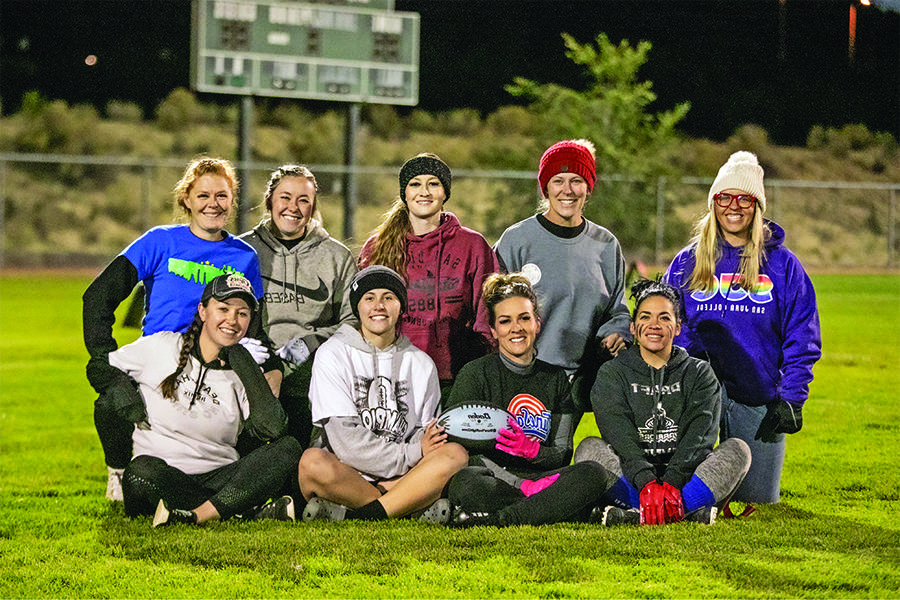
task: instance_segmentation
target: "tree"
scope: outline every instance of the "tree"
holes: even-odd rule
[[[567,33],[562,35],[567,50],[565,55],[576,64],[584,66],[589,80],[586,90],[578,91],[555,84],[543,84],[523,78],[514,78],[514,84],[505,87],[508,92],[529,101],[528,108],[541,125],[536,141],[537,153],[558,140],[588,138],[596,145],[598,181],[592,200],[586,207],[586,216],[609,227],[628,249],[651,249],[656,241],[651,225],[656,213],[656,188],[658,177],[678,175],[668,158],[678,139],[675,127],[687,115],[690,105],[686,101],[667,111],[654,113],[648,110],[657,97],[652,90],[652,82],[638,80],[638,71],[646,60],[652,44],[643,40],[633,49],[625,39],[616,47],[603,32],[592,43],[582,45]]]

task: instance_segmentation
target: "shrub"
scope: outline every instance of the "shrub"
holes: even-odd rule
[[[383,104],[364,105],[362,118],[368,126],[372,134],[381,138],[389,140],[402,138],[404,134],[404,126],[403,121],[392,106]]]
[[[181,131],[191,126],[215,120],[208,118],[208,111],[195,97],[190,91],[184,88],[176,88],[157,107],[155,111],[158,125],[163,130],[173,132]]]
[[[497,134],[506,135],[514,134],[523,135],[530,135],[538,128],[531,114],[526,108],[515,105],[502,107],[487,116],[485,122],[488,127]]]
[[[106,115],[110,120],[131,123],[137,123],[143,120],[143,114],[142,110],[137,104],[115,100],[112,100],[107,103],[105,111]]]
[[[727,141],[727,146],[731,151],[744,150],[754,153],[758,156],[765,153],[770,146],[770,142],[768,133],[763,127],[753,124],[745,124],[738,128]]]

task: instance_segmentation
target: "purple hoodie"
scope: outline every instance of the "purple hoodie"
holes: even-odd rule
[[[796,256],[783,246],[784,230],[774,222],[766,221],[773,234],[765,244],[766,256],[760,267],[759,284],[753,293],[729,285],[733,274],[739,272],[741,248],[721,241],[722,256],[716,266],[717,288],[703,292],[689,292],[688,285],[695,261],[693,244],[680,251],[667,270],[664,280],[684,290],[686,317],[675,343],[686,348],[691,355],[707,358],[731,399],[746,405],[759,406],[780,399],[801,407],[808,397],[808,387],[813,378],[812,367],[821,356],[821,337],[815,294],[811,281]]]

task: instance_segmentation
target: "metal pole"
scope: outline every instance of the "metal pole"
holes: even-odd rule
[[[896,190],[892,187],[890,190],[889,213],[888,218],[888,266],[892,267],[896,264],[895,259],[896,233],[896,223],[895,219],[896,209]]]
[[[0,207],[0,239],[3,243],[0,247],[0,268],[2,268],[5,261],[5,216],[5,207]],[[7,161],[0,161],[0,199],[5,199],[6,197],[5,193],[7,172]]]
[[[251,147],[253,116],[253,97],[248,94],[242,97],[238,127],[239,171],[240,190],[236,224],[236,234],[240,234],[246,231],[246,216],[249,210],[251,169],[250,170],[251,154]]]
[[[151,185],[152,171],[153,167],[149,164],[145,164],[142,170],[142,195],[141,220],[140,227],[141,231],[147,231],[151,226],[152,213],[151,204]]]
[[[662,263],[664,228],[665,221],[664,216],[665,191],[666,177],[659,177],[657,181],[657,211],[656,236],[654,264],[659,265]]]
[[[345,164],[347,168],[344,175],[344,196],[343,209],[344,213],[343,226],[343,237],[345,241],[353,240],[355,233],[355,214],[357,202],[357,192],[355,172],[356,158],[356,144],[357,134],[360,123],[360,103],[352,103],[348,105],[347,122],[345,130],[344,151]]]

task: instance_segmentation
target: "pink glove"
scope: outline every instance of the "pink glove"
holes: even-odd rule
[[[662,486],[664,493],[664,510],[666,523],[673,523],[682,521],[684,518],[684,507],[681,492],[676,488],[667,483],[663,483]]]
[[[540,447],[540,443],[532,438],[527,436],[514,418],[510,417],[507,421],[512,430],[504,429],[500,430],[496,439],[497,443],[495,448],[512,455],[522,457],[532,461],[537,455]]]
[[[520,488],[523,493],[527,498],[542,491],[554,483],[559,477],[559,473],[536,480],[525,480],[521,483]]]
[[[645,485],[640,494],[640,523],[650,525],[660,525],[665,524],[666,520],[665,509],[665,491],[662,485],[654,480]]]

